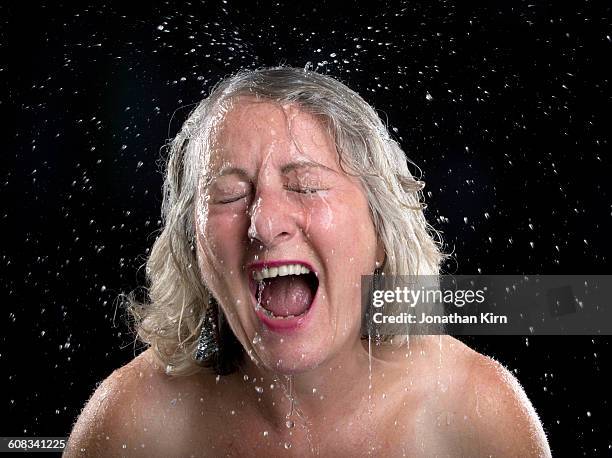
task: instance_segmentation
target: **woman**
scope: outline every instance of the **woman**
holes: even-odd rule
[[[112,375],[97,389],[74,427],[66,452],[68,456],[340,455],[427,456],[546,456],[551,455],[538,417],[517,381],[500,364],[475,352],[451,337],[423,336],[375,343],[361,335],[361,276],[366,275],[437,275],[442,256],[420,209],[422,184],[409,173],[404,153],[391,138],[376,113],[360,96],[334,79],[312,72],[287,67],[242,72],[223,81],[193,112],[171,145],[164,188],[164,229],[156,241],[148,261],[150,304],[132,306],[139,335],[151,347]]]

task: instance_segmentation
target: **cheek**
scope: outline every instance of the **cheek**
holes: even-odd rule
[[[330,280],[328,292],[335,301],[358,304],[357,308],[343,308],[344,312],[359,319],[361,310],[359,301],[361,296],[361,275],[371,275],[375,266],[376,258],[377,238],[366,202],[358,200],[352,200],[348,202],[336,202],[326,210],[321,209],[312,211],[312,244],[322,257]],[[326,221],[328,210],[333,214],[332,228],[328,228],[323,224],[318,224],[319,221]]]
[[[215,270],[224,271],[235,268],[234,264],[239,264],[242,258],[241,253],[243,250],[243,241],[248,228],[248,222],[245,217],[244,211],[238,210],[225,209],[222,211],[216,211],[212,208],[204,222],[199,229],[198,234],[202,248],[207,259],[207,263]]]
[[[312,212],[312,225],[319,229],[321,237],[339,258],[343,258],[342,263],[352,258],[351,263],[361,270],[370,264],[371,258],[375,258],[376,242],[376,235],[367,204],[360,200],[351,199],[345,202],[341,201]]]

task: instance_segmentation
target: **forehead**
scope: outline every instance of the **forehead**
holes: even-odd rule
[[[274,101],[258,100],[252,97],[240,97],[234,99],[228,104],[215,138],[211,161],[212,169],[218,169],[228,165],[257,168],[264,159],[280,166],[289,161],[300,159],[316,162],[339,171],[338,156],[334,140],[329,133],[323,120],[294,104],[282,105]]]

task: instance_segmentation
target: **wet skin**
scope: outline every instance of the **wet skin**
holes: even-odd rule
[[[361,340],[360,275],[370,274],[384,257],[359,180],[343,172],[334,143],[319,119],[297,108],[242,97],[231,106],[218,133],[211,161],[203,166],[196,208],[197,250],[202,279],[218,299],[237,338],[250,356],[237,373],[222,377],[206,372],[184,377],[169,377],[150,349],[113,374],[97,389],[75,426],[67,450],[67,456],[225,456],[298,456],[311,455],[362,456],[370,454],[385,456],[550,456],[544,432],[525,394],[511,374],[494,361],[475,352],[451,337],[414,337],[404,346],[371,345]],[[266,325],[255,312],[256,301],[249,280],[253,261],[301,260],[312,266],[319,278],[318,292],[303,324],[282,333]]]
[[[73,430],[65,456],[352,456],[367,456],[370,449],[375,456],[409,456],[420,457],[443,456],[551,456],[545,435],[534,411],[517,382],[501,365],[473,351],[451,337],[412,338],[409,349],[373,348],[371,390],[368,380],[345,380],[343,391],[335,396],[311,392],[309,397],[296,396],[299,410],[306,404],[319,412],[305,415],[306,420],[294,415],[295,427],[287,429],[285,415],[270,416],[271,407],[285,413],[291,409],[285,394],[275,397],[273,393],[285,393],[273,379],[245,380],[242,372],[217,379],[214,374],[198,374],[186,377],[168,377],[149,349],[107,378],[90,399]],[[267,387],[260,395],[254,386]]]
[[[358,179],[344,173],[333,141],[320,120],[294,107],[240,98],[232,106],[218,135],[211,163],[206,166],[196,213],[199,261],[203,279],[223,306],[233,331],[243,345],[262,366],[281,373],[315,371],[309,377],[320,378],[320,373],[336,359],[343,361],[364,356],[359,340],[361,319],[360,288],[361,275],[372,274],[378,262],[384,261],[384,250],[377,240],[368,205]],[[256,261],[303,261],[317,272],[319,284],[314,303],[302,325],[291,332],[276,333],[260,321],[255,312],[256,299],[249,285],[250,265]]]

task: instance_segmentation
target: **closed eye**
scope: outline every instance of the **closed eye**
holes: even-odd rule
[[[304,187],[294,187],[288,186],[286,190],[302,194],[311,194],[322,191],[326,191],[330,188],[326,188]]]
[[[236,202],[247,197],[246,193],[245,195],[235,196],[219,199],[214,203],[221,204],[227,204],[231,203]]]
[[[236,182],[232,177],[222,177],[211,186],[210,194],[214,204],[229,204],[237,202],[250,196],[252,192],[252,187],[249,182],[241,181]]]

